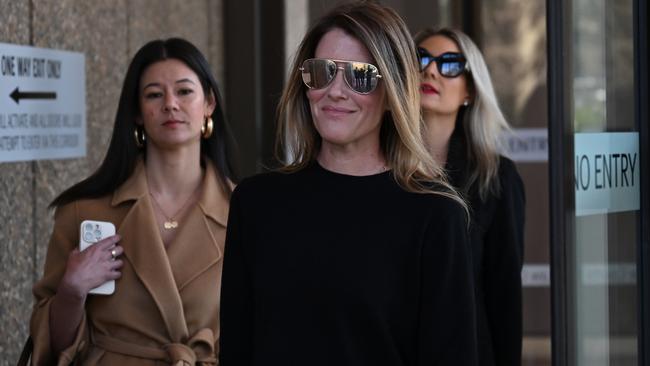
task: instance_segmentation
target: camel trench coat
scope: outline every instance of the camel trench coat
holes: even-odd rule
[[[220,288],[226,224],[228,213],[228,198],[219,184],[213,166],[207,162],[202,191],[197,204],[191,207],[177,229],[177,236],[166,249],[163,244],[154,215],[143,163],[139,161],[133,175],[112,194],[102,198],[80,200],[59,207],[55,214],[55,226],[49,243],[43,278],[32,288],[36,299],[30,326],[34,344],[33,363],[37,365],[67,365],[71,363],[83,365],[190,365],[217,364],[218,353]],[[73,344],[59,355],[53,355],[50,346],[49,316],[51,300],[63,275],[68,253],[79,245],[80,222],[87,219],[113,222],[116,227],[124,249],[122,275],[116,282],[114,295],[87,295],[84,315]]]

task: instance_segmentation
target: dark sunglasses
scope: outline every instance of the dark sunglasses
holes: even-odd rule
[[[435,62],[439,73],[444,77],[451,78],[457,77],[466,71],[470,72],[469,65],[465,58],[461,53],[451,52],[447,52],[435,57],[430,54],[425,48],[418,47],[418,55],[420,62],[420,71],[424,71],[431,63]]]
[[[378,68],[370,63],[350,61],[346,61],[316,58],[312,58],[304,61],[299,69],[302,73],[302,79],[305,85],[311,89],[321,89],[327,87],[334,79],[339,69],[343,71],[343,78],[350,89],[359,94],[368,94],[375,90],[379,80],[382,76],[378,72]]]

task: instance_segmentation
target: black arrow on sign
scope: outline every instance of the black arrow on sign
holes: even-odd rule
[[[10,96],[18,105],[21,99],[56,99],[57,96],[55,92],[20,92],[17,86],[10,95]]]

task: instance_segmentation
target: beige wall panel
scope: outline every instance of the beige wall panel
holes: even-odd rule
[[[208,16],[207,21],[208,31],[207,35],[208,43],[208,53],[206,56],[211,65],[219,86],[222,97],[225,90],[224,37],[223,31],[224,27],[223,20],[223,0],[208,0]]]
[[[28,333],[28,323],[32,302],[31,288],[34,278],[34,256],[33,243],[34,239],[33,198],[33,176],[31,163],[10,163],[0,165],[2,173],[0,179],[0,235],[0,353],[0,365],[6,365],[15,364],[19,351]]]
[[[32,302],[31,288],[34,277],[33,242],[33,231],[34,221],[32,209],[33,195],[33,175],[31,162],[22,162],[18,163],[0,163],[0,362],[2,366],[15,364],[20,350],[27,334],[29,316]],[[29,21],[29,1],[0,0],[0,42],[24,45],[28,45],[30,36]]]
[[[110,138],[122,80],[126,69],[126,60],[127,18],[125,1],[91,2],[80,0],[34,0],[34,46],[82,52],[85,56],[86,68],[87,157],[76,159],[41,161],[37,162],[36,192],[37,202],[36,206],[37,228],[37,253],[39,273],[41,269],[52,225],[52,212],[46,208],[54,197],[95,170],[104,157]]]
[[[132,0],[128,2],[129,47],[128,51],[131,58],[139,48],[149,41],[155,39],[174,37],[181,37],[187,39],[199,48],[204,54],[208,56],[209,44],[209,37],[207,33],[208,26],[209,0]]]

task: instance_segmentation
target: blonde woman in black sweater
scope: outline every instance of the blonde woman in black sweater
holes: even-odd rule
[[[421,138],[418,88],[419,82],[416,50],[405,25],[393,10],[373,3],[364,2],[339,6],[315,24],[301,44],[280,105],[279,141],[285,145],[281,155],[290,157],[281,172],[260,175],[243,181],[233,193],[227,237],[222,293],[220,365],[473,365],[477,364],[474,298],[467,234],[467,212],[463,202],[444,179],[439,166],[428,155]]]

